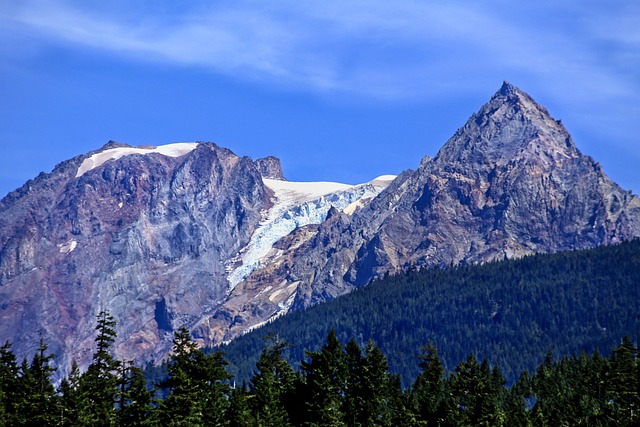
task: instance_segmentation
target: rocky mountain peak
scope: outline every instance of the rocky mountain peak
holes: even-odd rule
[[[109,149],[126,147],[130,147],[130,145],[121,143],[113,140],[109,140],[108,142],[99,149],[96,151],[103,151]]]
[[[355,186],[336,183],[297,183],[284,180],[279,159],[270,157],[253,161],[214,144],[201,142],[135,147],[110,141],[105,147],[60,163],[50,174],[42,174],[0,201],[0,341],[11,340],[19,357],[31,356],[42,336],[60,357],[56,362],[67,369],[75,357],[85,367],[92,354],[95,314],[106,308],[118,322],[117,356],[126,360],[159,361],[169,353],[173,330],[187,326],[201,345],[226,341],[289,311],[334,298],[383,275],[418,268],[482,262],[531,254],[597,246],[640,237],[640,199],[615,185],[591,158],[580,154],[564,127],[524,92],[507,82],[462,126],[433,159],[425,158],[417,170]]]
[[[286,180],[283,174],[282,168],[280,160],[276,157],[272,156],[269,156],[264,158],[258,159],[254,162],[257,168],[263,178],[273,179],[280,180]]]
[[[559,120],[553,119],[547,110],[526,93],[508,82],[504,82],[502,86],[486,104],[482,106],[478,112],[472,115],[465,125],[458,130],[439,152],[435,160],[442,164],[450,164],[480,165],[484,167],[492,167],[522,161],[540,161],[547,164],[563,159],[578,158],[580,154],[568,133]]]

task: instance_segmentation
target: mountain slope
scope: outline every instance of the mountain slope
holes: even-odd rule
[[[342,343],[354,338],[361,346],[371,339],[388,356],[391,371],[402,375],[405,384],[412,383],[419,371],[417,356],[422,346],[430,342],[436,345],[447,369],[452,370],[472,352],[498,366],[509,380],[514,380],[522,371],[536,369],[551,348],[555,357],[609,349],[619,344],[625,334],[634,342],[640,339],[640,286],[640,239],[631,242],[585,250],[538,255],[478,265],[408,272],[384,278],[356,291],[306,310],[291,313],[222,347],[237,382],[250,378],[254,371],[257,358],[265,344],[263,337],[271,334],[290,344],[286,351],[287,358],[294,364],[306,359],[305,350],[317,351],[331,328],[335,329]]]
[[[293,255],[289,264],[306,267],[299,269],[292,268],[291,280],[300,280],[304,285],[299,288],[294,307],[303,308],[364,284],[376,277],[414,267],[444,266],[464,262],[483,262],[532,254],[591,247],[623,241],[640,235],[640,199],[629,192],[621,189],[606,176],[598,164],[578,151],[566,130],[527,95],[506,82],[493,98],[466,122],[433,159],[425,157],[416,171],[404,173],[368,206],[350,217],[344,215],[324,223],[316,236]],[[339,236],[336,240],[325,236]]]
[[[237,283],[232,273],[238,266],[249,272],[260,259],[251,249],[266,248],[291,230],[270,228],[269,233],[259,234],[268,225],[283,225],[280,216],[289,215],[302,225],[322,222],[332,206],[346,207],[368,193],[371,198],[378,191],[371,186],[352,186],[326,183],[301,199],[290,200],[283,205],[280,186],[297,186],[284,180],[278,159],[270,158],[253,161],[210,143],[184,143],[155,147],[132,147],[110,142],[101,149],[62,163],[49,174],[43,174],[0,201],[0,339],[12,341],[19,357],[32,354],[41,336],[48,342],[64,371],[75,357],[83,367],[93,352],[94,320],[100,310],[107,309],[118,322],[117,355],[123,359],[156,360],[164,358],[170,349],[173,331],[179,327],[193,328],[202,317],[219,309]],[[261,313],[267,317],[278,310],[274,305],[270,314],[264,308]],[[298,206],[306,206],[303,213],[296,214]],[[261,172],[275,179],[263,179]]]
[[[434,158],[425,157],[416,171],[405,171],[399,177],[385,176],[359,186],[330,183],[292,183],[284,180],[279,160],[271,157],[254,161],[211,143],[182,143],[156,147],[132,147],[116,143],[59,164],[51,173],[40,175],[0,201],[0,340],[12,340],[18,357],[32,354],[40,336],[47,340],[64,368],[76,357],[82,367],[92,356],[95,317],[100,310],[108,310],[118,322],[117,356],[125,359],[160,360],[168,353],[174,329],[187,326],[201,345],[228,341],[287,312],[327,301],[368,283],[374,278],[408,269],[482,262],[531,254],[611,244],[640,236],[640,200],[608,179],[596,162],[578,151],[566,130],[524,92],[507,83],[451,138]]]

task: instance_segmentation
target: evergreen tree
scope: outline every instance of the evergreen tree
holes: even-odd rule
[[[450,383],[451,391],[458,410],[453,413],[453,420],[462,426],[497,426],[503,424],[503,415],[499,407],[502,389],[504,383],[498,370],[492,373],[485,359],[480,365],[472,352],[469,357],[458,365]]]
[[[222,357],[221,353],[204,354],[192,340],[189,331],[181,327],[174,335],[173,349],[168,368],[168,378],[161,386],[168,388],[168,395],[161,404],[159,415],[161,424],[165,426],[176,426],[185,427],[205,425],[210,426],[222,426],[226,424],[226,415],[228,404],[228,386],[225,382],[230,378],[225,368],[226,363]]]
[[[249,398],[246,383],[243,382],[241,386],[233,388],[230,393],[228,414],[229,422],[229,427],[252,427],[256,426],[255,420],[249,405]]]
[[[419,357],[419,366],[422,371],[417,377],[412,390],[413,404],[416,409],[417,415],[417,419],[427,423],[429,426],[437,426],[444,425],[447,415],[447,411],[445,395],[444,369],[436,348],[432,343],[422,347],[422,353]]]
[[[532,410],[531,419],[534,425],[561,425],[566,418],[566,412],[568,407],[566,393],[569,388],[568,382],[569,378],[566,372],[562,372],[559,364],[554,363],[551,350],[550,349],[547,353],[543,362],[539,367],[532,380],[532,396],[535,400],[535,404]]]
[[[345,379],[346,375],[345,356],[342,346],[333,328],[329,333],[326,341],[320,352],[308,352],[309,361],[301,363],[305,378],[307,391],[306,416],[305,424],[309,426],[344,426],[343,415],[341,410],[343,397],[345,393]]]
[[[227,414],[229,405],[228,397],[230,391],[228,382],[231,378],[226,369],[227,363],[223,356],[223,352],[214,352],[210,354],[206,354],[201,350],[198,349],[194,354],[195,366],[194,376],[196,379],[197,386],[200,391],[200,399],[202,400],[203,416],[203,422],[205,426],[215,427],[222,426],[226,426],[228,422]]]
[[[504,410],[505,414],[505,420],[504,425],[511,427],[531,427],[532,425],[529,415],[527,404],[525,398],[531,396],[531,381],[529,373],[525,371],[520,376],[518,380],[510,389],[505,392]]]
[[[14,426],[19,424],[19,410],[21,397],[20,390],[19,367],[15,356],[11,348],[11,344],[8,340],[0,349],[0,411],[4,412],[0,420],[0,426]]]
[[[283,358],[282,353],[287,344],[272,336],[267,338],[273,341],[262,351],[256,366],[257,370],[251,381],[251,405],[258,427],[270,427],[289,426],[290,422],[286,406],[286,402],[294,387],[295,373],[287,361]]]
[[[23,394],[20,411],[24,419],[24,426],[43,427],[54,426],[58,424],[57,413],[58,415],[58,405],[56,393],[51,381],[51,377],[55,370],[50,364],[54,357],[54,354],[47,354],[47,344],[41,339],[38,349],[29,366],[24,366],[22,370],[21,387]]]
[[[402,389],[400,378],[398,375],[390,375],[387,395],[388,395],[390,410],[391,414],[390,415],[389,425],[392,426],[414,427],[427,424],[424,422],[420,422],[417,417],[413,406],[411,393]]]
[[[153,422],[154,411],[152,393],[148,390],[146,380],[143,375],[142,369],[131,364],[123,363],[121,367],[119,398],[117,417],[118,421],[118,426],[125,427],[131,427],[150,426]]]
[[[640,420],[640,403],[637,360],[637,350],[627,336],[622,339],[622,343],[611,353],[610,362],[611,375],[610,373],[611,389],[610,397],[614,410],[614,417],[617,421],[619,425],[636,425]]]
[[[98,334],[95,340],[97,348],[93,356],[92,362],[85,373],[81,376],[80,387],[84,415],[80,421],[92,426],[112,426],[115,422],[115,413],[116,397],[118,393],[118,382],[117,373],[120,363],[112,357],[112,347],[116,337],[115,327],[116,323],[112,316],[105,311],[98,313],[96,330]]]
[[[84,410],[85,405],[82,399],[82,394],[80,388],[81,375],[76,361],[74,359],[71,370],[68,376],[62,380],[58,390],[60,408],[59,411],[59,426],[74,426],[89,425],[84,416]]]
[[[345,345],[346,391],[342,410],[344,415],[344,419],[347,426],[352,426],[359,425],[362,421],[365,404],[362,393],[357,392],[361,382],[363,358],[362,351],[360,347],[353,338]]]
[[[344,394],[342,410],[345,424],[349,426],[372,426],[385,425],[390,422],[391,412],[388,395],[389,389],[389,382],[388,365],[386,357],[372,341],[368,342],[363,352],[353,338],[345,347],[345,367]]]

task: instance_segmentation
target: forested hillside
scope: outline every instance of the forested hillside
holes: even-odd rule
[[[597,348],[605,352],[619,344],[622,336],[629,336],[632,341],[640,339],[640,241],[634,241],[613,246],[543,255],[480,265],[421,271],[386,278],[333,301],[304,311],[289,314],[222,347],[230,364],[229,370],[239,381],[250,377],[254,370],[257,357],[264,345],[262,336],[274,334],[291,345],[283,353],[294,366],[305,359],[305,350],[316,350],[331,328],[335,329],[339,338],[345,342],[354,337],[361,347],[370,339],[388,356],[390,371],[401,375],[404,386],[413,382],[419,371],[416,357],[421,346],[430,343],[437,347],[446,369],[451,370],[472,352],[499,367],[509,382],[514,381],[523,370],[531,371],[542,362],[549,349],[557,356],[591,353]]]
[[[46,343],[42,342],[30,363],[26,359],[19,364],[8,342],[0,348],[0,426],[76,427],[149,426],[212,427],[365,426],[396,427],[441,426],[445,427],[496,426],[515,427],[575,425],[604,426],[638,426],[640,370],[637,348],[626,336],[607,359],[597,353],[554,361],[549,353],[533,374],[523,373],[512,387],[507,387],[499,368],[471,354],[449,373],[444,369],[435,346],[422,346],[417,362],[421,372],[410,387],[402,389],[398,376],[389,373],[387,358],[371,340],[362,348],[352,339],[345,346],[332,329],[319,351],[307,352],[300,370],[295,371],[282,355],[287,344],[273,335],[266,341],[249,383],[235,384],[226,370],[227,363],[220,351],[207,354],[196,346],[188,330],[182,328],[174,334],[172,354],[166,365],[166,373],[149,387],[135,362],[118,360],[111,355],[116,336],[114,319],[104,311],[98,317],[96,347],[92,362],[83,374],[75,367],[56,389],[50,381],[55,371]]]

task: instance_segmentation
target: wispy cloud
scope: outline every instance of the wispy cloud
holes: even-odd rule
[[[626,96],[631,85],[637,94],[639,84],[637,74],[638,57],[640,9],[628,6],[622,10],[592,2],[585,9],[584,2],[567,2],[560,6],[543,3],[538,6],[519,7],[499,0],[481,3],[408,1],[404,2],[366,1],[341,2],[329,0],[313,6],[301,2],[284,0],[266,3],[249,1],[237,2],[194,3],[191,9],[176,9],[163,14],[148,9],[134,9],[125,1],[119,8],[95,9],[82,2],[26,2],[0,12],[1,19],[28,29],[29,38],[38,38],[41,43],[66,43],[98,49],[135,59],[157,60],[203,67],[231,77],[266,81],[308,90],[348,92],[386,98],[411,98],[437,95],[455,90],[463,93],[512,76],[545,81],[547,88],[571,87],[571,93],[581,102],[599,97]],[[551,10],[556,16],[545,16]]]

